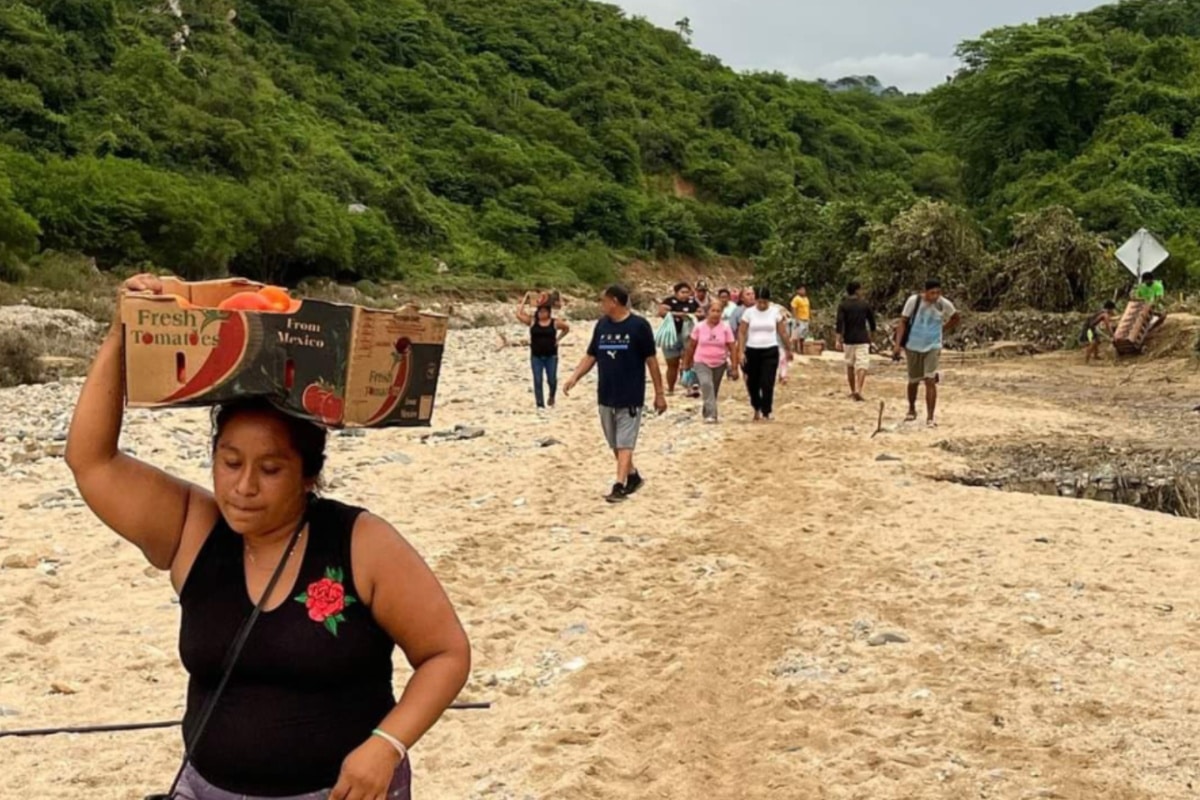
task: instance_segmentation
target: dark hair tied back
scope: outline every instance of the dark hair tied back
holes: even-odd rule
[[[283,423],[287,431],[290,443],[301,459],[303,478],[318,483],[326,462],[327,430],[315,424],[284,413],[277,408],[267,398],[261,397],[234,401],[215,407],[212,413],[213,428],[212,441],[212,451],[215,456],[220,437],[227,424],[238,415],[244,413],[261,413],[275,416]]]

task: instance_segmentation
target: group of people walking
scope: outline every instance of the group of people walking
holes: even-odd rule
[[[662,414],[678,386],[702,401],[702,416],[707,425],[719,422],[721,390],[726,380],[743,380],[756,423],[775,419],[775,385],[787,382],[788,366],[810,337],[811,305],[805,286],[798,287],[787,308],[773,301],[769,288],[721,289],[713,297],[705,283],[679,282],[657,307],[662,327],[671,326],[658,341],[651,323],[631,310],[629,290],[616,285],[607,288],[600,297],[604,316],[596,325],[585,356],[563,388],[566,395],[594,368],[599,370],[598,396],[601,425],[616,463],[616,478],[607,500],[620,503],[643,487],[643,479],[633,460],[646,404],[646,376],[648,372],[654,387],[653,409]],[[941,284],[931,279],[922,291],[908,297],[893,342],[893,359],[908,359],[907,421],[917,420],[920,386],[925,385],[926,425],[935,428],[940,357],[944,333],[957,325],[961,317],[953,304],[942,296]],[[862,403],[877,323],[874,310],[862,296],[860,283],[850,282],[836,315],[836,348],[843,352],[850,398]],[[555,318],[549,305],[530,314],[524,301],[518,311],[519,320],[530,326],[530,348],[538,407],[544,406],[543,379],[549,382],[549,405],[555,404],[557,346],[570,327]],[[658,360],[659,340],[666,365],[665,379]]]
[[[679,347],[663,349],[667,365],[667,390],[672,395],[679,375],[694,377],[686,383],[689,396],[702,398],[704,422],[715,425],[719,418],[718,398],[724,378],[744,379],[756,421],[769,421],[774,414],[774,389],[777,381],[786,383],[793,350],[788,342],[798,342],[801,348],[808,329],[809,313],[805,297],[802,320],[789,321],[786,311],[772,302],[769,289],[720,290],[715,298],[709,297],[706,284],[698,284],[694,296],[690,284],[678,283],[672,296],[663,300],[659,307],[660,316],[674,321],[679,333]]]

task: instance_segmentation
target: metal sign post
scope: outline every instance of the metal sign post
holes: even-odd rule
[[[1116,254],[1117,258],[1139,281],[1143,275],[1151,273],[1159,266],[1166,261],[1170,254],[1162,244],[1150,233],[1143,227],[1123,244]]]

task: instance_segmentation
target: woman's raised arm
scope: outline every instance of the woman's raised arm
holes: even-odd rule
[[[178,550],[189,512],[213,504],[211,496],[198,486],[171,476],[120,451],[118,446],[124,411],[124,394],[122,366],[122,331],[118,318],[101,346],[79,396],[67,440],[66,461],[74,476],[82,498],[97,516],[120,535],[140,548],[152,565],[169,570]],[[161,291],[161,283],[152,276],[138,276],[126,282],[126,288],[137,291]]]

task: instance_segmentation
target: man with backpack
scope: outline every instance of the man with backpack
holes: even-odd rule
[[[907,394],[909,405],[906,421],[914,421],[918,418],[916,405],[920,386],[924,382],[926,395],[927,427],[937,427],[936,414],[940,358],[943,345],[944,333],[952,331],[961,321],[960,314],[952,303],[943,297],[940,281],[932,279],[926,282],[924,291],[909,297],[902,312],[902,318],[897,326],[893,359],[899,361],[901,352],[906,353],[908,374]]]

